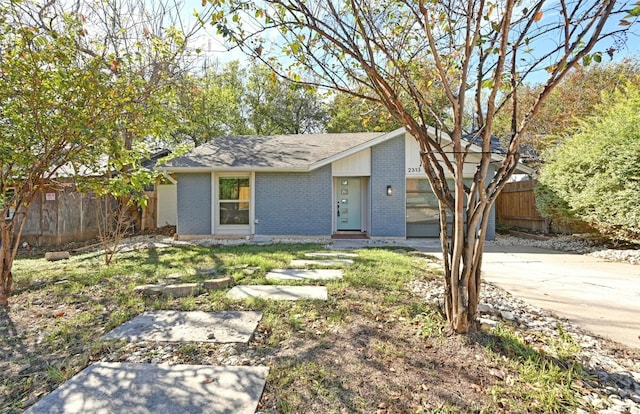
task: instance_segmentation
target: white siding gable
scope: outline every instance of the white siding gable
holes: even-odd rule
[[[333,162],[332,165],[332,176],[336,177],[337,176],[343,177],[352,176],[371,176],[371,148],[367,148],[356,153]]]

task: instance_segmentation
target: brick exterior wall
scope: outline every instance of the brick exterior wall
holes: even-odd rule
[[[211,213],[212,209],[211,178],[211,173],[195,173],[193,174],[178,174],[176,178],[178,182],[177,191],[177,233],[181,235],[211,235],[212,221]]]
[[[332,186],[331,165],[326,166],[308,173],[268,173],[258,172],[255,176],[255,217],[258,221],[255,227],[257,235],[289,235],[312,236],[330,236],[332,228]]]
[[[406,233],[406,206],[405,202],[406,196],[405,163],[405,140],[404,135],[372,147],[372,172],[370,180],[371,202],[371,228],[369,234],[373,237],[399,237],[404,238]],[[386,196],[387,185],[392,185],[393,196]]]

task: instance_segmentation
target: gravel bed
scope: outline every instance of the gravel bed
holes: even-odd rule
[[[496,240],[486,243],[501,246],[515,246],[513,245],[534,247],[586,254],[602,259],[612,261],[627,262],[636,265],[640,265],[640,250],[636,249],[615,249],[599,246],[581,235],[556,236],[541,240],[530,238],[517,237],[509,235],[497,235]]]
[[[626,413],[640,414],[640,361],[609,345],[605,342],[566,320],[558,317],[551,313],[528,304],[497,287],[488,283],[483,283],[479,311],[480,315],[479,319],[483,327],[489,328],[503,322],[514,326],[521,335],[525,343],[535,349],[542,349],[547,352],[551,351],[539,340],[539,334],[559,340],[568,336],[580,349],[577,357],[592,379],[584,381],[573,380],[572,386],[580,395],[580,408],[577,413],[622,414]],[[427,281],[411,281],[410,288],[428,301],[441,307],[444,288],[442,280]]]

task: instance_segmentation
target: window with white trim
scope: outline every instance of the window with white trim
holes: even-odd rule
[[[218,178],[218,211],[219,223],[221,226],[230,225],[249,225],[250,219],[250,177],[230,177],[224,176]]]

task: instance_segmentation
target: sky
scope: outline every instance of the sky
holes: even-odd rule
[[[220,36],[215,33],[215,29],[212,25],[208,24],[200,32],[192,44],[192,49],[199,49],[201,52],[202,61],[208,61],[208,65],[215,60],[223,64],[233,60],[238,60],[242,62],[247,60],[246,56],[238,49],[227,51]],[[636,29],[636,34],[629,34],[627,42],[620,47],[616,52],[614,56],[614,62],[626,57],[631,57],[640,58],[640,30]],[[195,24],[195,19],[193,16],[194,9],[203,12],[202,0],[183,0],[184,4],[183,11],[183,16],[191,22]],[[603,51],[603,62],[607,62],[610,60],[604,51],[613,45],[606,41],[598,45],[594,51]],[[532,83],[538,83],[546,79],[545,74],[542,70],[538,75],[533,76],[529,81]],[[609,28],[618,26],[619,19],[615,18],[610,20],[607,24]],[[549,39],[550,45],[555,39]],[[206,7],[210,7],[209,3]]]

